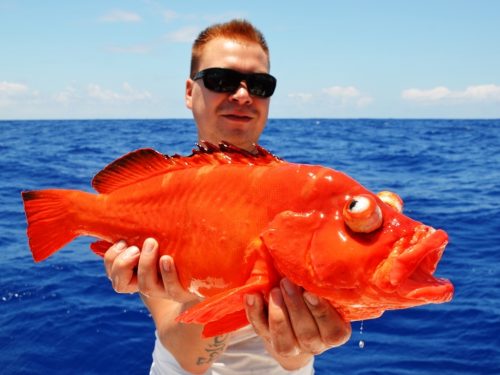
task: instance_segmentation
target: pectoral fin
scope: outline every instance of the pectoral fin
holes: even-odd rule
[[[246,317],[244,298],[245,294],[260,292],[267,296],[272,286],[276,283],[276,274],[274,269],[271,265],[269,255],[264,249],[260,240],[255,240],[250,246],[254,250],[255,262],[250,276],[246,283],[239,287],[228,290],[208,298],[179,315],[175,320],[185,323],[195,323],[205,325],[203,332],[203,337],[209,337],[231,332],[244,326],[249,323]]]
[[[313,273],[310,257],[310,248],[314,238],[314,234],[323,222],[323,214],[319,212],[315,211],[304,213],[300,213],[289,211],[284,211],[276,216],[270,224],[268,228],[261,236],[265,245],[273,259],[276,267],[280,273],[285,275],[294,283],[304,286],[305,282],[310,279]]]
[[[206,299],[200,303],[180,314],[175,320],[185,323],[191,323],[204,324],[205,326],[203,333],[203,337],[209,337],[233,331],[242,327],[248,324],[244,308],[244,295],[250,293],[268,291],[269,287],[268,279],[263,277],[256,277],[247,284],[218,294]]]
[[[202,337],[205,338],[216,336],[231,332],[241,328],[249,324],[246,314],[245,310],[239,310],[227,315],[222,319],[205,324],[204,328],[202,332]]]

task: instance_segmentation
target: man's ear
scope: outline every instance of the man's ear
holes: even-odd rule
[[[193,80],[189,78],[186,82],[185,101],[186,105],[188,109],[192,109],[192,93],[194,82]]]

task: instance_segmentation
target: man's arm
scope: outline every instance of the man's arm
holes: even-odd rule
[[[213,362],[225,351],[227,343],[228,335],[222,335],[213,337],[206,339],[201,339],[202,325],[177,323],[175,319],[180,313],[192,305],[188,303],[184,304],[169,300],[156,298],[152,298],[141,295],[144,302],[151,313],[155,323],[159,339],[164,347],[174,356],[181,367],[190,373],[199,374],[206,372]]]
[[[142,300],[152,315],[161,344],[174,356],[181,367],[188,372],[199,374],[206,372],[211,365],[224,351],[226,347],[228,334],[205,339],[201,338],[202,325],[177,323],[175,319],[180,313],[199,302],[199,298],[183,289],[180,285],[172,258],[164,255],[159,262],[158,245],[155,240],[147,239],[144,244],[142,250],[132,247],[127,247],[122,243],[115,244],[105,254],[105,264],[107,273],[113,284],[114,289],[118,292],[132,293],[140,290]],[[137,267],[137,274],[133,271]]]
[[[152,314],[161,342],[174,356],[182,367],[188,371],[199,373],[206,371],[217,357],[224,352],[228,335],[207,339],[201,339],[202,325],[196,325],[179,323],[174,320],[177,315],[199,301],[196,296],[184,290],[180,285],[172,258],[168,256],[162,256],[158,262],[158,244],[154,239],[147,239],[140,253],[138,248],[127,247],[122,243],[115,244],[106,252],[105,259],[106,270],[116,292],[131,293],[140,291],[144,302]],[[325,301],[301,289],[284,278],[279,288],[272,289],[268,308],[260,294],[246,295],[246,309],[247,315],[257,334],[263,338],[267,349],[283,368],[291,370],[303,367],[311,360],[312,356],[332,347],[341,345],[349,339],[351,331],[350,325],[342,320],[333,307]],[[137,266],[137,276],[133,271]]]

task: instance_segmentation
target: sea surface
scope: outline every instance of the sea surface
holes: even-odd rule
[[[457,289],[451,303],[387,312],[379,319],[353,323],[353,333],[349,343],[318,356],[315,367],[317,374],[420,374],[431,375],[460,374],[500,374],[500,120],[391,120],[276,119],[270,121],[261,141],[262,145],[287,161],[325,165],[346,172],[372,190],[394,190],[405,199],[405,211],[409,216],[448,232],[451,239],[435,274],[451,279]],[[0,374],[147,374],[150,366],[154,340],[154,328],[147,310],[136,295],[115,294],[105,274],[102,261],[88,249],[90,238],[78,239],[44,262],[34,264],[28,247],[25,232],[26,227],[20,194],[22,190],[56,187],[90,190],[90,179],[104,166],[126,152],[143,147],[153,147],[165,153],[189,154],[196,139],[193,121],[189,120],[94,120],[90,121],[2,121],[0,127]]]

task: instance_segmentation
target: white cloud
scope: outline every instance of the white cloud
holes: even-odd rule
[[[292,93],[287,96],[293,99],[297,99],[302,102],[308,102],[312,100],[313,98],[313,94],[309,93]]]
[[[135,102],[144,102],[152,99],[151,93],[145,90],[141,91],[134,88],[126,82],[121,85],[121,90],[116,91],[104,88],[101,85],[93,83],[89,84],[84,88],[80,87],[69,86],[52,96],[51,100],[57,103],[67,105],[77,103],[83,103],[91,101],[97,101],[110,104],[114,103]]]
[[[150,100],[153,96],[147,91],[140,91],[133,88],[126,82],[122,85],[122,92],[116,92],[111,90],[105,89],[100,86],[96,84],[88,84],[86,91],[88,97],[94,99],[101,101],[108,102],[124,102],[141,101]]]
[[[111,117],[158,116],[158,102],[149,90],[135,88],[126,82],[116,87],[106,87],[101,84],[78,84],[73,82],[57,91],[43,91],[39,92],[22,83],[4,82],[0,81],[0,119],[23,118],[80,118]]]
[[[489,100],[500,101],[500,86],[492,84],[486,84],[484,85],[470,86],[466,88],[466,90],[460,93],[463,98],[479,100]]]
[[[332,97],[343,98],[351,98],[360,96],[360,93],[358,89],[353,86],[341,87],[343,86],[331,86],[333,87],[326,88],[322,90],[322,92]]]
[[[79,99],[81,98],[81,95],[79,94],[77,89],[71,86],[68,86],[67,88],[60,92],[54,95],[53,98],[57,103],[66,104]]]
[[[332,86],[330,87],[324,88],[314,93],[300,92],[288,94],[288,97],[297,105],[303,108],[307,108],[315,106],[332,109],[363,108],[368,106],[373,102],[373,98],[360,90],[354,86]]]
[[[2,81],[4,82],[0,82],[0,95],[5,96],[13,96],[25,93],[28,91],[28,87],[26,85],[18,83],[10,82]]]
[[[138,22],[142,21],[142,17],[136,13],[120,10],[114,10],[109,13],[101,17],[100,20],[103,22]]]
[[[420,101],[433,101],[440,100],[444,98],[449,97],[451,92],[448,88],[441,86],[431,89],[427,90],[415,89],[414,88],[405,90],[402,93],[402,98],[407,100]]]
[[[363,107],[368,105],[373,102],[373,98],[361,92],[360,90],[353,86],[332,86],[322,90],[322,93],[336,104],[342,106],[350,106]]]
[[[175,31],[169,33],[165,35],[165,39],[169,42],[180,43],[192,43],[198,35],[200,28],[193,26],[187,26],[182,28]]]
[[[360,107],[365,107],[371,104],[374,100],[372,97],[368,96],[363,96],[359,98],[358,98],[357,102],[357,106]]]
[[[463,90],[453,91],[446,87],[442,86],[436,87],[432,89],[425,90],[413,88],[404,90],[401,95],[402,98],[409,101],[422,102],[441,102],[445,101],[449,102],[478,101],[500,101],[500,86],[492,84],[470,86]]]
[[[0,107],[5,107],[19,102],[23,102],[35,100],[38,98],[39,94],[36,90],[30,89],[27,85],[20,83],[2,81],[4,82],[0,82]]]

